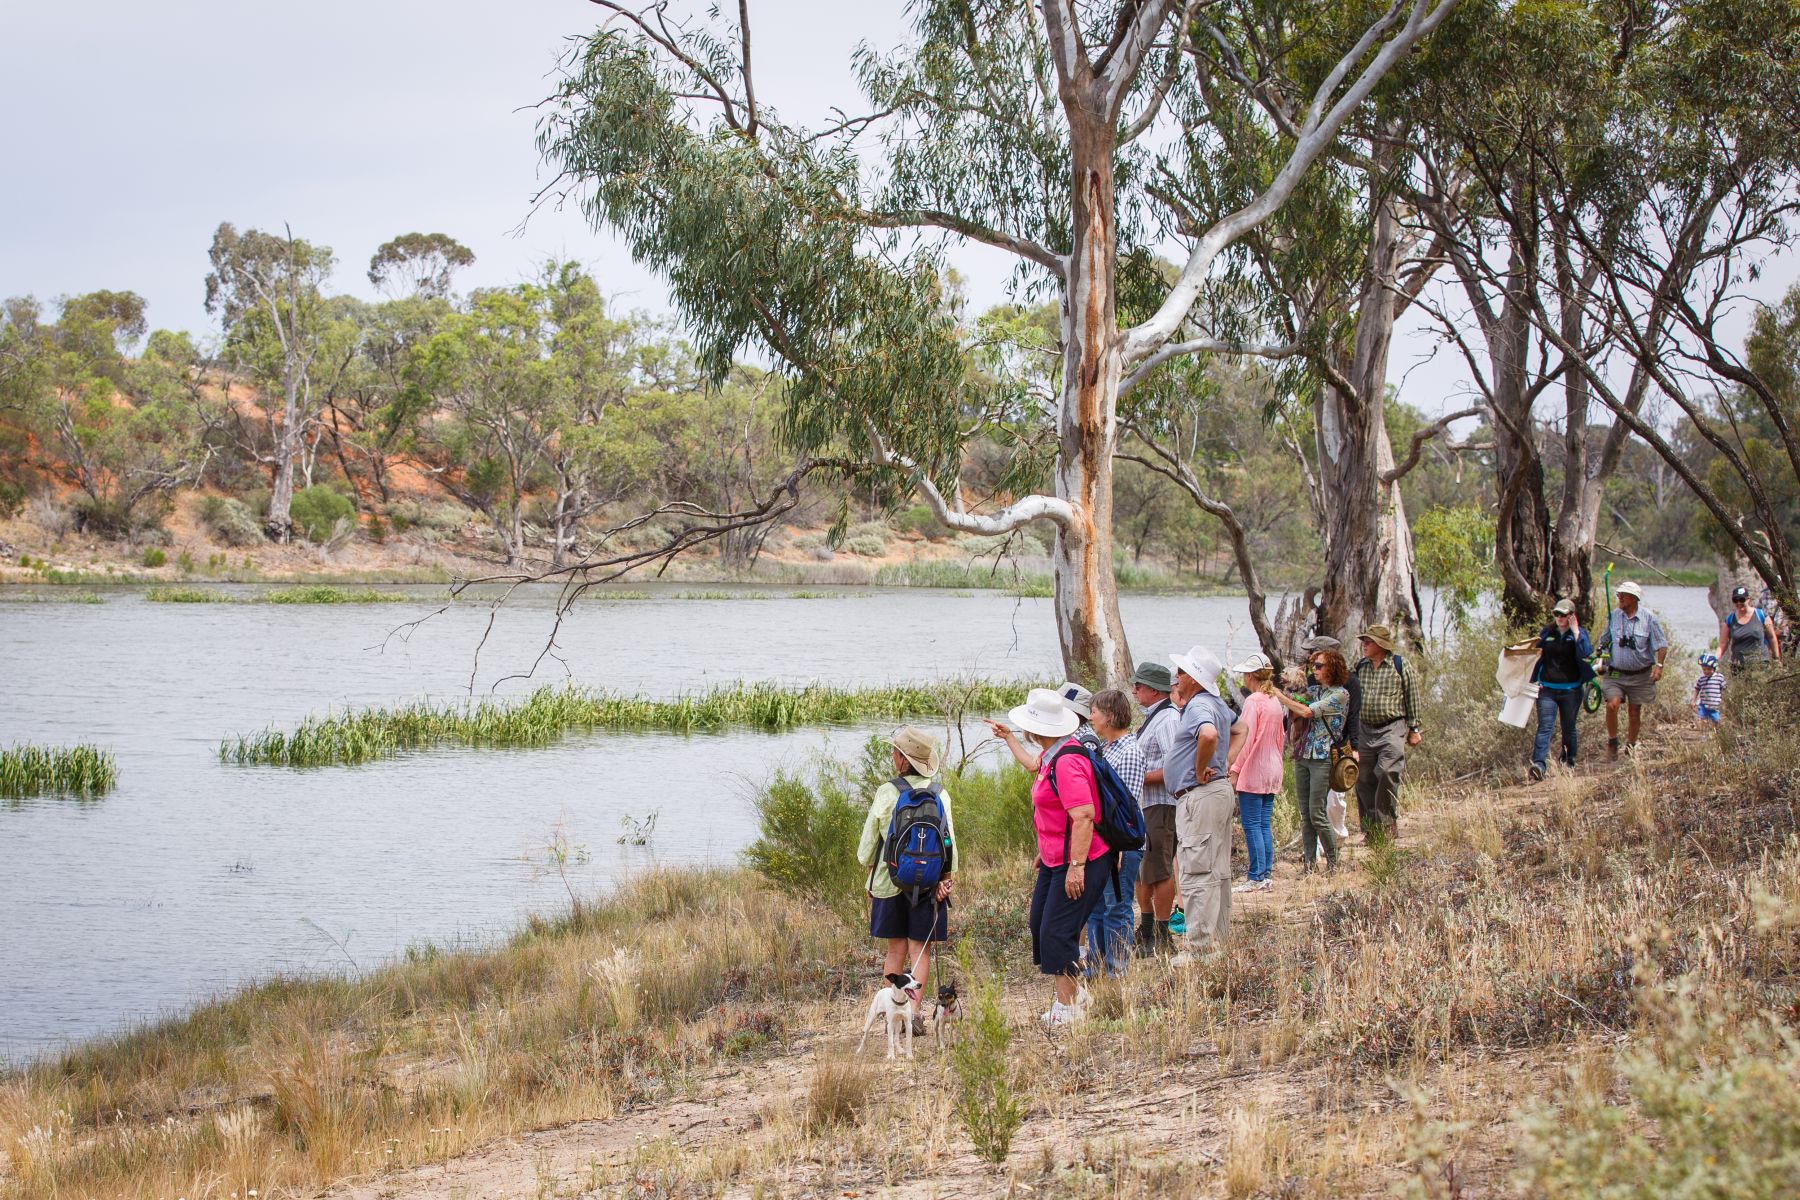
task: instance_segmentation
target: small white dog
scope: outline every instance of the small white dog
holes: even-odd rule
[[[913,1020],[918,1016],[921,985],[910,972],[887,974],[888,986],[879,990],[871,1001],[858,1050],[859,1055],[864,1048],[869,1034],[878,1019],[885,1018],[887,1037],[887,1059],[895,1059],[903,1033],[905,1040],[905,1057],[913,1058]]]

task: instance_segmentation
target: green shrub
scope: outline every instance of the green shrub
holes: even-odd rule
[[[904,534],[913,534],[935,542],[949,537],[949,530],[940,523],[931,509],[925,505],[916,505],[897,514],[891,521],[895,529]]]
[[[29,745],[16,745],[0,751],[0,796],[21,797],[49,793],[61,793],[83,796],[99,795],[112,789],[117,779],[117,765],[112,755],[92,745],[83,744],[71,747],[48,747]]]
[[[26,498],[25,488],[9,480],[0,480],[0,518],[9,519],[16,516],[23,508]]]
[[[1001,981],[990,978],[974,990],[964,1029],[952,1048],[952,1064],[958,1088],[954,1110],[979,1155],[991,1163],[1002,1163],[1008,1156],[1012,1139],[1025,1118],[1025,1104],[1016,1087],[1009,1055],[1011,1031],[1001,1005]],[[969,978],[967,954],[959,953],[965,979]]]
[[[226,603],[230,598],[218,591],[193,587],[162,587],[149,589],[145,594],[146,601],[156,603]]]
[[[324,542],[333,536],[340,521],[355,519],[355,506],[349,498],[324,485],[316,485],[295,492],[290,505],[290,517],[295,527],[309,540],[316,543]]]
[[[886,542],[881,537],[873,535],[859,535],[846,540],[844,546],[850,553],[865,557],[880,557],[886,553]]]
[[[161,548],[152,546],[146,549],[143,555],[142,564],[147,568],[159,568],[167,564],[168,556]]]
[[[1573,1083],[1561,1100],[1525,1118],[1520,1178],[1533,1196],[1556,1200],[1603,1196],[1613,1200],[1656,1200],[1676,1196],[1744,1200],[1775,1200],[1800,1195],[1800,1033],[1773,1017],[1740,1012],[1727,993],[1685,981],[1675,989],[1645,988],[1638,995],[1648,1034],[1619,1056],[1616,1067],[1625,1096],[1615,1099],[1618,1090]]]
[[[192,556],[188,551],[185,550],[180,553],[177,560],[177,564],[180,570],[184,573],[192,573],[195,569],[196,564]]]
[[[864,748],[863,771],[843,762],[820,762],[810,782],[798,774],[780,770],[754,802],[759,816],[759,837],[743,854],[746,863],[781,891],[818,904],[854,925],[863,917],[866,903],[867,870],[857,862],[856,853],[870,798],[891,765],[887,744],[873,737]],[[876,761],[883,770],[878,776],[869,766]]]

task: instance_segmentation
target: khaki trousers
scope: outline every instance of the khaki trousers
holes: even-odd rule
[[[1183,900],[1188,947],[1196,951],[1224,947],[1232,907],[1231,874],[1232,823],[1236,805],[1236,795],[1228,777],[1215,780],[1187,793],[1178,801],[1177,816],[1179,887]]]

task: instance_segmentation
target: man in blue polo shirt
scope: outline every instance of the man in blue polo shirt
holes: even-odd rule
[[[1164,765],[1165,786],[1177,806],[1179,884],[1186,923],[1187,949],[1170,961],[1175,966],[1195,961],[1198,953],[1223,949],[1231,912],[1231,866],[1232,826],[1237,800],[1227,769],[1235,714],[1219,694],[1219,677],[1224,668],[1213,652],[1197,645],[1186,654],[1170,655],[1176,671],[1175,694],[1181,706],[1181,719]]]

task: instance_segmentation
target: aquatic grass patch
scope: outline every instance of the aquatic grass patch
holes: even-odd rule
[[[117,781],[117,765],[112,755],[92,745],[83,744],[70,747],[47,747],[31,745],[16,745],[0,751],[0,796],[16,798],[47,794],[64,794],[82,797],[98,796],[112,789]]]
[[[812,725],[842,725],[944,714],[951,711],[990,712],[1021,703],[1027,684],[949,680],[945,683],[845,689],[816,683],[793,689],[774,684],[736,684],[662,700],[570,687],[542,687],[522,701],[437,702],[426,700],[394,708],[369,708],[307,718],[291,731],[271,729],[226,740],[219,750],[221,761],[250,765],[313,766],[357,764],[441,745],[532,747],[550,744],[571,730],[701,733],[740,727],[776,732]]]
[[[20,592],[0,587],[0,602],[11,603],[56,603],[101,604],[105,602],[104,597],[94,591],[84,591],[68,593],[46,593],[31,591]]]
[[[257,598],[261,602],[275,604],[371,604],[404,602],[413,598],[404,594],[370,589],[346,589],[331,585],[320,584],[291,587],[269,592]]]
[[[231,602],[233,598],[217,590],[193,587],[160,587],[148,589],[143,596],[146,601],[156,603],[222,603]]]

